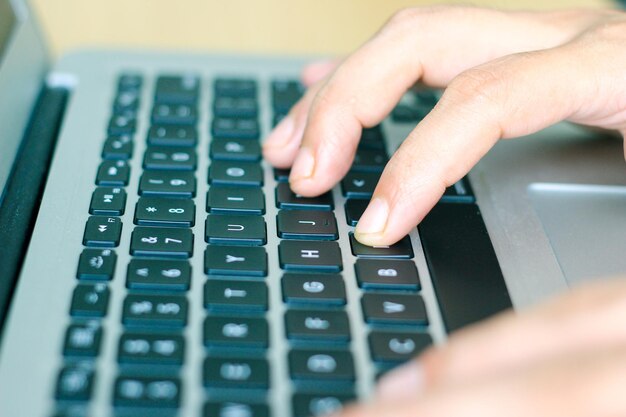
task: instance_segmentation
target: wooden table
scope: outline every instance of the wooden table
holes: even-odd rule
[[[49,38],[54,53],[59,54],[81,46],[105,45],[110,46],[171,48],[197,50],[316,54],[344,54],[354,49],[371,35],[398,8],[414,5],[438,3],[421,0],[183,0],[32,0]],[[476,0],[476,4],[508,8],[541,9],[564,7],[610,7],[609,0]]]

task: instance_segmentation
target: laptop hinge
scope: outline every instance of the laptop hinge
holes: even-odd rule
[[[12,295],[14,291],[30,239],[39,208],[51,161],[70,91],[66,88],[43,86],[31,116],[0,203],[0,336],[6,319]]]

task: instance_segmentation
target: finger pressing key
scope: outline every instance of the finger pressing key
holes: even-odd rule
[[[419,223],[441,197],[446,188],[461,179],[499,139],[528,135],[555,123],[567,119],[587,125],[608,125],[607,120],[612,120],[612,128],[621,127],[626,121],[626,115],[617,103],[626,90],[626,85],[612,61],[597,59],[597,49],[583,47],[590,39],[582,38],[556,48],[510,55],[466,71],[453,80],[434,109],[413,131],[388,163],[373,194],[372,202],[356,225],[355,236],[360,242],[371,246],[392,244],[400,239]],[[626,48],[609,41],[602,46],[616,48],[610,55],[621,54]],[[626,66],[626,59],[620,58],[621,64]],[[593,78],[596,82],[579,82]]]

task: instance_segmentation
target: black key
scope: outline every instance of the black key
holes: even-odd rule
[[[336,242],[300,241],[288,241],[287,240],[279,242],[279,254],[280,268],[288,270],[338,272],[342,270],[342,265],[341,252],[339,246]]]
[[[322,417],[339,411],[343,408],[345,403],[348,403],[356,400],[355,394],[341,394],[333,393],[317,394],[295,393],[292,398],[293,417]]]
[[[255,98],[243,97],[237,97],[217,96],[213,103],[213,111],[216,117],[256,117],[258,113],[258,106]]]
[[[428,347],[433,343],[431,336],[427,333],[405,332],[390,332],[374,331],[369,334],[368,339],[371,356],[374,362],[385,364],[400,364],[412,359]]]
[[[161,171],[145,171],[141,177],[139,187],[139,194],[143,196],[152,196],[175,197],[190,198],[195,197],[196,189],[196,181],[193,172]]]
[[[277,182],[288,182],[290,173],[290,169],[285,169],[275,168],[273,169],[274,175],[274,177]]]
[[[288,183],[281,183],[276,186],[276,204],[278,208],[285,209],[321,210],[325,210],[328,211],[333,209],[334,205],[332,194],[328,192],[320,196],[311,198],[304,197],[297,195],[291,191]]]
[[[385,145],[383,133],[380,125],[370,128],[363,129],[360,141],[358,147],[360,149],[368,149],[381,151],[385,152]]]
[[[144,156],[143,165],[144,169],[159,170],[176,170],[191,171],[196,169],[197,159],[194,149],[179,147],[161,147],[151,146],[146,149]]]
[[[263,192],[260,188],[254,187],[216,186],[211,186],[207,194],[207,212],[218,214],[235,214],[260,215],[265,213],[265,200]]]
[[[65,366],[60,372],[57,378],[55,397],[59,401],[82,402],[86,402],[90,400],[92,394],[95,376],[92,369],[83,364]]]
[[[285,322],[287,338],[296,341],[321,342],[346,343],[350,341],[350,328],[347,314],[343,311],[329,311],[289,310],[285,315]]]
[[[248,186],[259,186],[263,185],[263,172],[260,165],[255,162],[233,161],[213,161],[209,168],[209,175],[208,179],[210,184],[215,185]]]
[[[103,147],[102,155],[103,159],[123,160],[127,160],[131,158],[133,153],[133,145],[132,136],[127,134],[119,136],[114,136],[107,138]]]
[[[204,363],[203,376],[204,385],[209,388],[226,388],[247,389],[265,389],[269,388],[269,365],[266,359],[258,359],[231,357],[227,358],[207,357]]]
[[[302,96],[304,92],[304,86],[299,81],[293,80],[276,80],[272,82],[272,105],[275,113],[287,113],[290,109]]]
[[[386,153],[384,151],[378,150],[361,149],[356,152],[351,170],[355,171],[378,172],[382,172],[388,160]]]
[[[253,403],[244,403],[237,401],[226,401],[222,402],[210,401],[205,404],[203,416],[206,417],[270,417],[269,407],[265,404]]]
[[[214,83],[214,88],[215,96],[220,97],[245,97],[252,98],[256,97],[257,87],[256,83],[253,79],[233,78],[217,78]]]
[[[127,326],[172,327],[181,328],[185,326],[187,322],[188,301],[184,296],[172,295],[163,296],[159,295],[131,294],[124,299],[122,322]]]
[[[89,322],[85,324],[73,324],[68,327],[65,335],[63,351],[63,356],[76,357],[85,357],[94,358],[98,356],[102,339],[102,335],[103,331],[97,322]]]
[[[252,246],[265,245],[267,240],[266,235],[266,225],[262,216],[246,216],[230,215],[208,214],[205,224],[205,241],[212,244],[241,245]]]
[[[264,248],[258,247],[226,246],[216,245],[208,245],[205,254],[205,273],[212,275],[224,275],[255,276],[262,277],[267,276],[268,271],[267,258],[267,254]]]
[[[112,116],[109,122],[107,131],[108,135],[114,136],[121,135],[131,135],[135,132],[136,128],[137,122],[134,111],[126,111],[122,113],[117,113]]]
[[[407,235],[398,242],[389,246],[379,246],[371,247],[362,244],[356,240],[353,233],[350,233],[350,243],[353,255],[366,258],[412,258],[414,256],[409,236]]]
[[[180,402],[182,387],[182,383],[178,378],[166,377],[124,376],[119,376],[115,382],[113,398],[113,404],[117,407],[173,409],[178,407]]]
[[[358,259],[355,264],[355,271],[358,283],[361,288],[372,289],[406,290],[417,291],[421,290],[417,269],[413,261],[405,260],[377,259]]]
[[[237,312],[242,311],[266,311],[268,308],[268,289],[265,283],[261,282],[226,280],[219,280],[209,279],[206,283],[204,289],[204,306],[210,311],[216,311],[220,310]]]
[[[210,315],[205,319],[204,326],[204,343],[206,347],[243,348],[266,349],[269,344],[269,328],[266,318],[255,318],[227,317]]]
[[[186,261],[139,259],[132,259],[128,265],[126,286],[131,289],[159,290],[176,291],[186,291],[190,288],[191,274],[191,265]]]
[[[350,198],[361,198],[370,199],[379,180],[380,176],[378,173],[366,172],[356,172],[350,171],[341,182],[341,187],[343,195]]]
[[[345,209],[346,219],[349,226],[355,226],[365,210],[369,204],[369,200],[359,199],[351,199],[346,200]]]
[[[198,76],[191,74],[186,74],[182,76],[169,76],[171,75],[157,77],[155,91],[155,102],[160,103],[173,103],[192,104],[197,102],[199,94],[200,80]]]
[[[335,382],[352,382],[355,378],[354,362],[350,352],[341,350],[305,350],[295,349],[290,351],[288,359],[291,378],[296,381],[305,380]]]
[[[221,139],[258,139],[260,135],[260,128],[258,122],[255,118],[231,118],[217,117],[213,119],[211,127],[212,138]]]
[[[338,232],[337,225],[334,213],[327,211],[299,210],[280,210],[277,216],[277,224],[278,236],[285,239],[331,240],[338,240]]]
[[[243,214],[256,214],[260,215],[265,213],[265,201],[263,191],[259,188],[221,187],[211,186],[207,194],[207,211],[211,213],[224,214],[230,213]]]
[[[107,311],[110,292],[106,284],[102,283],[96,284],[80,284],[75,287],[72,298],[70,310],[70,315],[74,317],[104,317]]]
[[[192,105],[182,104],[156,104],[152,111],[151,122],[154,124],[165,125],[190,126],[197,124],[198,114],[196,107]]]
[[[123,188],[115,187],[99,187],[93,192],[88,213],[96,215],[117,216],[124,214],[126,201],[127,197],[126,192]]]
[[[291,304],[307,304],[319,306],[330,306],[345,305],[346,301],[346,293],[344,281],[341,275],[327,274],[307,274],[285,273],[281,281],[284,301]]]
[[[126,162],[121,160],[108,160],[101,163],[98,170],[96,180],[96,185],[125,186],[128,184],[130,173],[130,168]]]
[[[215,139],[211,141],[210,150],[210,157],[215,160],[248,161],[259,161],[261,158],[261,148],[259,142],[239,139]]]
[[[130,88],[128,89],[124,89],[118,92],[114,99],[113,104],[113,109],[114,113],[122,113],[132,111],[137,111],[139,107],[140,101],[140,93],[139,89]]]
[[[427,262],[446,328],[450,332],[490,316],[502,310],[513,307],[511,302],[498,261],[478,207],[474,204],[452,204],[440,203],[429,213],[419,226],[419,232]]]
[[[437,103],[439,99],[436,90],[430,89],[420,89],[418,90],[414,90],[412,91],[415,101],[420,104],[426,106],[434,107]]]
[[[381,125],[377,125],[369,128],[363,128],[361,136],[361,140],[372,141],[374,140],[379,141],[383,141],[384,137],[382,130]]]
[[[416,325],[428,325],[428,320],[425,305],[420,295],[413,294],[365,293],[361,300],[364,315],[366,322],[370,324]]]
[[[182,365],[184,361],[185,345],[185,341],[183,335],[163,333],[154,334],[130,332],[131,333],[124,333],[120,338],[118,346],[118,362],[124,364],[174,365]]]
[[[420,121],[430,112],[431,108],[423,106],[419,106],[406,104],[402,103],[397,105],[393,110],[391,114],[391,117],[394,122],[401,123],[416,123]]]
[[[475,203],[475,197],[471,186],[466,176],[452,186],[447,188],[444,193],[441,200],[443,202]]]
[[[192,227],[195,223],[195,205],[193,200],[150,197],[140,197],[136,205],[134,219],[134,223],[139,225],[154,226],[163,226]]]
[[[83,239],[83,245],[87,246],[108,247],[115,247],[119,245],[122,228],[122,223],[120,218],[103,216],[90,216],[86,223]]]
[[[136,227],[132,233],[130,251],[131,255],[136,256],[146,256],[176,258],[188,258],[192,256],[193,252],[193,235],[192,231],[188,229],[174,228]]]
[[[80,256],[77,273],[77,278],[83,280],[112,280],[114,273],[116,264],[117,256],[112,250],[108,249],[101,250],[99,249],[84,249]]]
[[[133,90],[137,90],[141,88],[143,81],[142,76],[138,74],[130,73],[124,73],[119,76],[118,81],[118,86],[117,84],[118,91]]]
[[[157,125],[153,125],[148,132],[147,143],[151,146],[170,146],[195,147],[198,139],[198,135],[194,126],[177,126]]]
[[[368,139],[362,138],[359,143],[358,145],[358,149],[365,150],[374,150],[384,152],[386,155],[386,150],[385,143],[383,140],[373,139]]]

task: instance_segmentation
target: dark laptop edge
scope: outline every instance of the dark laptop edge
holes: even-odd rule
[[[69,92],[62,88],[52,88],[44,86],[40,93],[23,138],[0,204],[0,242],[3,242],[0,252],[0,339],[12,296],[15,289],[38,212],[52,157],[65,111]]]

